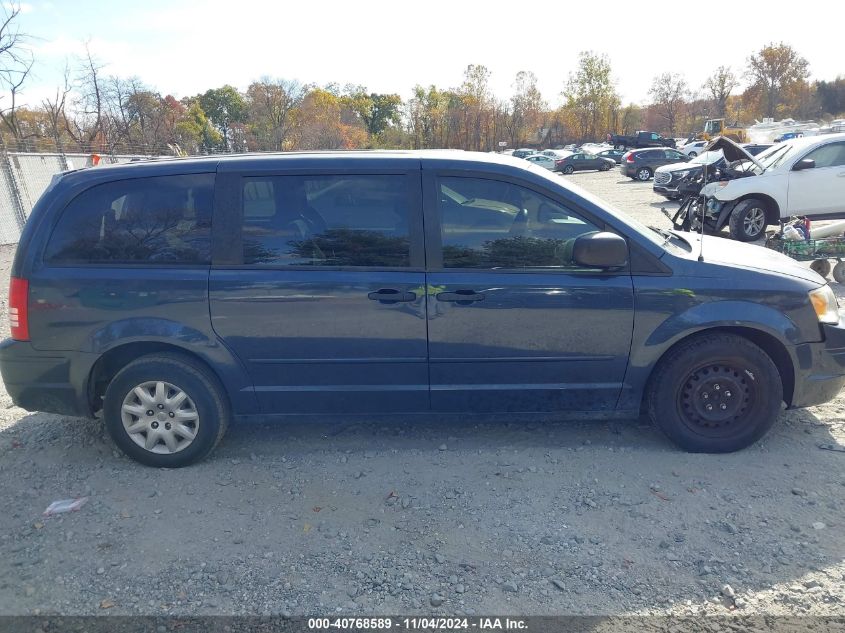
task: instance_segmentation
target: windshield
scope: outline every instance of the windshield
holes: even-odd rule
[[[721,149],[717,151],[709,151],[701,153],[690,161],[688,162],[691,164],[705,164],[709,165],[715,163],[723,158],[723,153]]]
[[[783,162],[788,157],[795,153],[795,145],[790,143],[783,143],[774,146],[756,157],[758,162],[767,170],[775,168]]]
[[[604,209],[613,215],[619,222],[661,247],[674,246],[667,242],[666,232],[659,232],[643,224],[629,215],[605,201],[595,196],[578,185],[568,182],[565,187],[576,195]],[[560,179],[547,170],[527,162],[527,169],[552,183],[559,189],[562,185]]]

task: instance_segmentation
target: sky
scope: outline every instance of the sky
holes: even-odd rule
[[[748,55],[770,42],[787,42],[808,60],[813,78],[832,79],[845,72],[845,56],[835,52],[842,39],[841,19],[833,18],[835,2],[805,0],[798,5],[778,0],[722,3],[650,0],[644,2],[535,0],[426,0],[422,2],[370,0],[276,0],[28,0],[22,3],[21,30],[33,36],[32,45],[36,63],[24,94],[26,105],[37,105],[61,84],[64,67],[77,65],[86,41],[107,75],[135,76],[162,93],[184,98],[227,83],[243,90],[252,82],[266,76],[320,84],[330,83],[363,85],[373,92],[397,93],[406,99],[415,84],[458,87],[467,64],[482,64],[492,71],[491,86],[497,97],[508,98],[517,71],[533,70],[545,99],[553,106],[559,104],[567,75],[576,68],[580,50],[608,54],[618,90],[624,102],[646,103],[653,76],[664,71],[683,73],[695,90],[718,65],[728,65],[742,74]]]

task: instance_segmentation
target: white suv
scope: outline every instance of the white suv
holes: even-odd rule
[[[731,237],[743,241],[753,241],[763,236],[766,226],[794,216],[808,216],[815,219],[845,218],[845,134],[831,134],[795,139],[776,144],[753,159],[755,176],[711,183],[701,192],[710,199],[708,214],[718,213],[717,227],[729,224]]]

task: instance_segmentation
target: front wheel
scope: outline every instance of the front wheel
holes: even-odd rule
[[[766,206],[762,200],[752,198],[739,202],[730,214],[729,225],[730,234],[733,239],[745,242],[755,241],[762,236],[767,225]]]
[[[605,172],[609,170],[610,169],[610,165],[606,164],[602,164],[604,165],[600,166],[599,171]]]
[[[771,359],[760,347],[740,336],[721,333],[703,333],[683,342],[673,349],[661,360],[650,381],[646,396],[648,413],[654,423],[677,445],[690,452],[724,453],[740,450],[759,440],[770,428],[778,416],[783,398],[781,378],[777,368]]]
[[[652,173],[650,169],[646,167],[638,169],[636,176],[637,180],[643,182],[647,181],[652,177]]]
[[[186,466],[206,456],[219,442],[226,430],[230,416],[228,402],[216,378],[201,364],[176,354],[156,354],[139,358],[120,370],[107,387],[104,400],[103,412],[106,428],[118,447],[130,457],[148,466],[171,468]]]
[[[691,158],[697,157],[698,153],[694,151],[690,151],[688,155]]]

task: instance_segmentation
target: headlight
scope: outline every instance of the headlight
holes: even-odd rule
[[[839,316],[837,298],[828,284],[809,292],[809,296],[814,309],[820,322],[834,324],[839,322]]]
[[[676,173],[675,175],[678,179],[682,179],[687,177],[691,171],[687,170],[685,171],[681,171]]]

